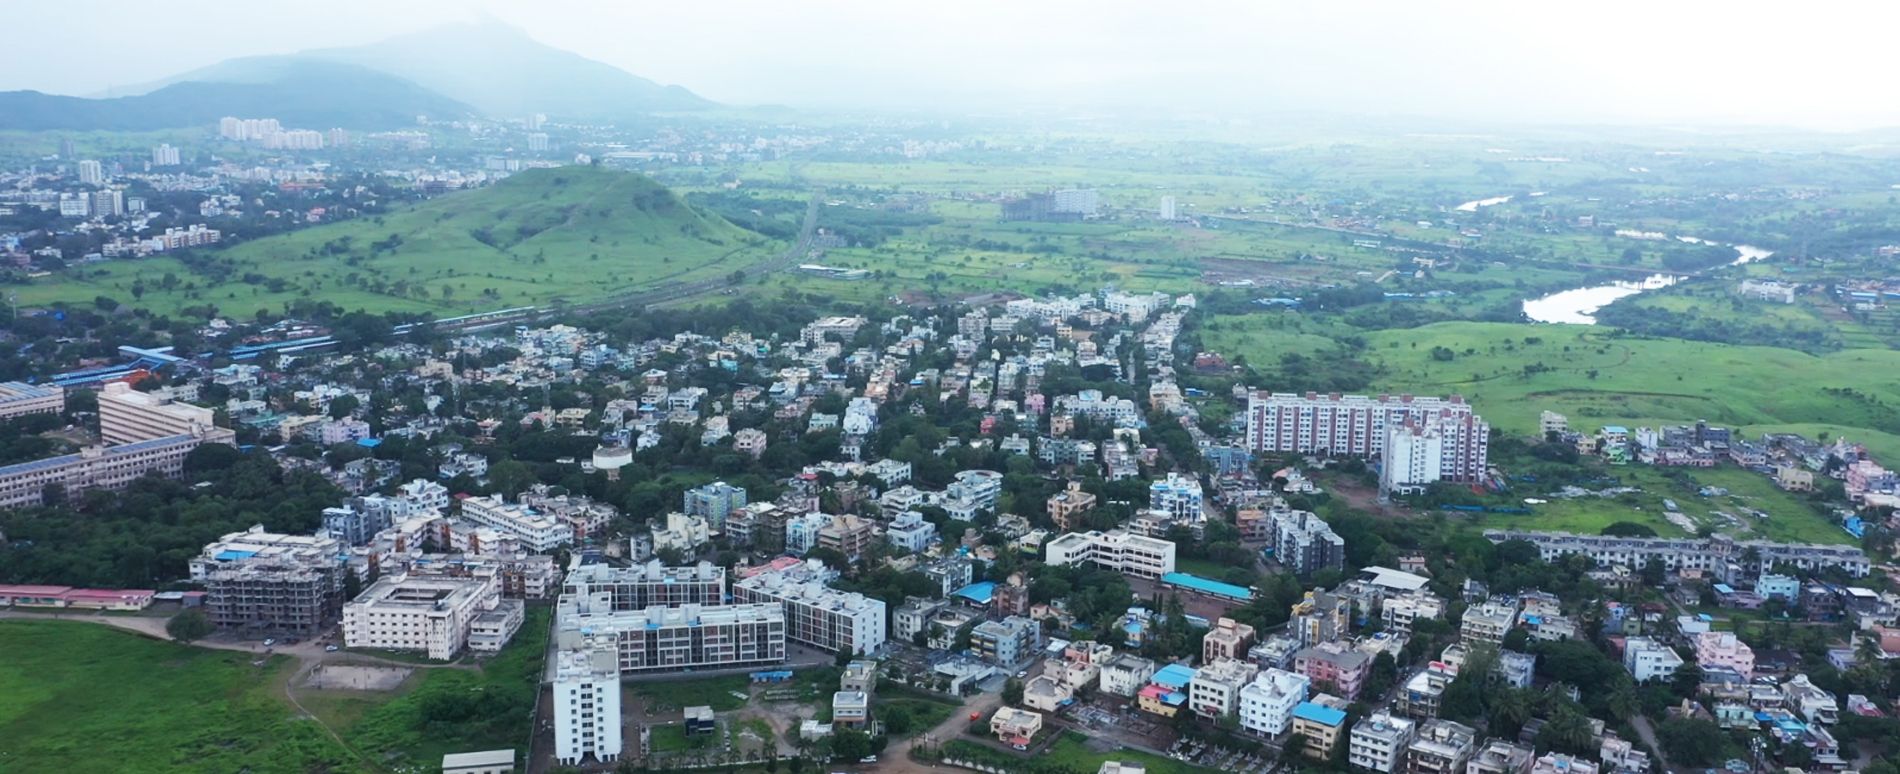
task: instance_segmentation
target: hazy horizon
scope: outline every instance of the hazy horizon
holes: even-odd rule
[[[17,4],[6,11],[23,35],[0,67],[0,88],[84,96],[163,78],[236,57],[362,44],[450,23],[491,18],[520,28],[539,41],[732,106],[781,105],[806,108],[999,110],[1068,105],[1242,115],[1291,111],[1518,122],[1750,124],[1833,130],[1900,125],[1900,98],[1881,88],[1875,74],[1889,69],[1882,37],[1900,9],[1830,1],[1795,12],[1765,3],[1729,3],[1717,15],[1689,7],[1622,1],[1559,4],[1469,3],[1451,7],[1365,0],[1326,4],[1183,3],[1163,10],[1128,2],[972,3],[932,7],[842,1],[793,5],[753,2],[597,5],[563,0],[529,4],[499,0],[421,0],[391,4],[348,0],[291,9],[219,0],[197,2],[99,0],[82,15],[59,5]]]

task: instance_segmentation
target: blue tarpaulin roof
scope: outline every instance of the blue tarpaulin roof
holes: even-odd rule
[[[1195,669],[1179,664],[1171,664],[1157,671],[1151,678],[1152,683],[1165,686],[1186,686],[1191,682],[1197,672]]]
[[[1309,720],[1330,726],[1335,726],[1341,724],[1347,716],[1346,712],[1341,710],[1311,702],[1301,702],[1293,711],[1293,717]]]
[[[1179,586],[1195,591],[1246,601],[1252,599],[1252,593],[1248,589],[1236,585],[1212,580],[1185,573],[1174,572],[1162,575],[1163,583]]]
[[[249,558],[256,555],[256,552],[250,551],[227,550],[218,554],[213,558],[217,561],[234,561]]]
[[[969,585],[955,591],[954,595],[982,604],[988,605],[992,600],[997,583],[985,581]]]

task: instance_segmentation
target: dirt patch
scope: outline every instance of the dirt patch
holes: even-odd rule
[[[321,664],[314,667],[303,683],[303,687],[315,689],[342,690],[393,691],[414,671],[408,668],[361,666],[336,664]]]

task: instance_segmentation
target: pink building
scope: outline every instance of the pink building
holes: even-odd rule
[[[1743,677],[1751,679],[1755,660],[1752,650],[1747,644],[1742,642],[1731,632],[1710,631],[1699,634],[1696,640],[1695,651],[1697,664],[1703,668],[1722,667],[1733,669]]]
[[[1356,698],[1370,670],[1372,655],[1337,641],[1321,643],[1298,651],[1294,657],[1294,672],[1308,677],[1316,687],[1323,682],[1334,686],[1329,692],[1349,700]]]

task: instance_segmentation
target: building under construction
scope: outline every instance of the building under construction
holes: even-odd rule
[[[260,634],[319,636],[338,620],[342,610],[348,554],[346,547],[331,537],[270,534],[260,525],[243,532],[230,534],[209,545],[190,564],[192,580],[206,589],[205,611],[215,626]]]

